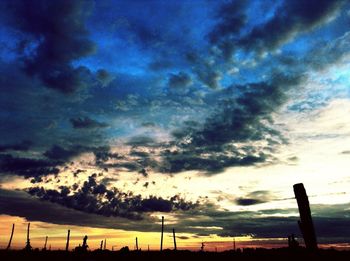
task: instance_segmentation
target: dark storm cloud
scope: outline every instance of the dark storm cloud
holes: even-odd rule
[[[211,31],[208,36],[211,43],[216,45],[220,49],[221,53],[225,60],[230,59],[233,51],[235,42],[239,36],[240,32],[244,27],[246,23],[247,17],[245,11],[248,1],[237,0],[239,1],[230,1],[223,4],[218,10],[216,15],[219,21],[214,27]]]
[[[151,155],[147,152],[141,151],[137,151],[133,150],[129,153],[130,156],[134,156],[144,158],[148,157]]]
[[[74,129],[92,129],[101,128],[105,128],[109,126],[108,124],[103,122],[99,122],[88,117],[80,117],[76,118],[71,118],[70,121]]]
[[[245,198],[239,198],[235,200],[235,202],[237,205],[246,206],[254,205],[264,203],[266,202],[259,199]]]
[[[76,60],[87,56],[91,54],[95,51],[95,44],[88,37],[88,33],[85,25],[85,21],[88,16],[93,5],[92,1],[83,1],[79,0],[69,1],[60,1],[56,0],[50,1],[39,0],[31,1],[16,1],[9,1],[7,5],[7,12],[11,25],[23,33],[24,38],[20,52],[20,59],[23,63],[25,70],[29,75],[38,77],[47,87],[55,89],[65,93],[71,93],[78,89],[87,86],[90,78],[90,72],[85,66],[73,66],[72,62]]]
[[[107,70],[103,69],[99,69],[96,73],[96,77],[98,81],[99,81],[102,86],[102,87],[106,87],[108,85],[114,80],[114,76],[110,74]]]
[[[74,148],[66,149],[60,146],[56,145],[55,145],[50,148],[50,149],[46,151],[43,155],[50,159],[54,160],[58,160],[67,161],[85,151],[86,151],[86,148],[80,147],[78,146]]]
[[[273,196],[271,195],[269,191],[261,190],[257,191],[254,191],[249,193],[243,197],[242,197],[235,199],[235,203],[238,205],[244,206],[248,206],[253,205],[265,203],[273,200]]]
[[[202,153],[205,154],[211,153],[211,156],[208,157],[207,155],[203,156],[199,155],[194,151],[175,152],[168,152],[164,155],[164,159],[163,165],[160,166],[160,170],[163,172],[168,172],[175,173],[183,171],[194,170],[201,170],[208,174],[216,174],[222,172],[225,168],[229,167],[238,166],[251,166],[263,162],[267,159],[267,155],[261,153],[257,156],[251,155],[241,155],[229,156],[225,155],[225,151],[222,153],[212,153],[209,148],[206,152],[205,148]]]
[[[123,159],[120,155],[110,152],[110,148],[107,146],[92,146],[76,145],[72,145],[64,147],[57,145],[53,145],[52,147],[43,153],[45,157],[61,164],[62,165],[68,162],[73,160],[73,158],[79,156],[80,154],[90,152],[94,154],[95,158],[95,164],[103,168],[103,163],[110,159]]]
[[[152,122],[144,122],[140,125],[143,127],[148,128],[153,128],[157,126],[156,123]]]
[[[32,177],[38,177],[51,174],[58,174],[60,170],[56,167],[60,164],[58,162],[41,159],[26,158],[20,157],[15,157],[9,154],[0,154],[0,172],[7,174],[19,175],[27,178]]]
[[[92,213],[107,216],[116,216],[123,217],[134,220],[135,219],[143,219],[144,217],[143,213],[150,212],[170,212],[179,210],[186,211],[190,210],[196,207],[196,203],[188,202],[177,195],[174,196],[169,199],[153,196],[149,196],[148,198],[142,198],[141,195],[135,195],[131,192],[124,193],[115,188],[111,189],[107,189],[104,184],[98,184],[96,178],[97,174],[93,174],[84,183],[82,187],[73,189],[68,187],[61,187],[60,191],[35,187],[28,189],[28,193],[41,199],[50,201],[71,208],[89,213]],[[72,195],[68,194],[73,190],[75,191]]]
[[[268,1],[258,4],[265,5],[275,6],[274,15],[268,20],[256,25],[248,32],[244,32],[247,22],[250,17],[246,14],[247,1],[230,1],[225,3],[218,9],[217,14],[218,22],[208,34],[211,43],[220,50],[220,55],[227,61],[231,58],[233,53],[239,49],[243,49],[249,52],[253,51],[259,54],[276,49],[296,36],[301,33],[307,32],[314,29],[330,20],[340,9],[346,1],[342,0],[329,1],[325,0],[320,1],[316,0],[298,0],[294,1],[283,1],[281,5]],[[265,8],[264,5],[258,8]]]
[[[203,69],[196,69],[195,72],[197,75],[200,81],[210,88],[212,89],[216,89],[219,88],[219,80],[220,80],[222,75],[219,71],[212,69],[210,65],[206,65],[201,68]]]
[[[241,93],[237,98],[224,100],[219,111],[207,119],[202,129],[192,134],[193,138],[192,144],[201,146],[204,145],[218,145],[233,141],[237,142],[250,141],[254,141],[266,139],[266,135],[270,135],[278,138],[278,131],[275,130],[263,123],[263,121],[271,122],[271,114],[287,101],[288,97],[288,91],[292,88],[298,86],[302,81],[303,75],[291,76],[285,75],[280,73],[272,74],[271,79],[266,82],[254,83],[243,86],[233,86],[236,91]]]
[[[3,152],[11,150],[14,151],[28,151],[32,145],[33,144],[32,142],[27,140],[24,140],[18,143],[8,144],[4,144],[0,145],[0,152]]]
[[[126,144],[132,146],[136,147],[139,146],[145,146],[155,144],[155,140],[153,138],[146,136],[136,136],[131,138],[130,138]]]
[[[216,43],[220,41],[223,36],[228,37],[237,37],[239,32],[244,27],[247,18],[244,12],[248,2],[241,0],[236,1],[229,1],[224,3],[219,9],[216,15],[219,20],[218,25],[217,23],[211,32],[210,31],[209,37],[211,42]]]
[[[350,43],[350,32],[346,32],[345,34],[335,40],[330,42],[326,42],[322,41],[318,43],[314,49],[306,56],[305,60],[305,64],[308,65],[317,70],[321,70],[332,64],[335,64],[340,61],[347,56],[348,51],[348,47]],[[294,60],[295,65],[298,62]]]
[[[119,153],[114,153],[110,152],[110,147],[106,146],[100,146],[102,147],[98,147],[93,150],[96,160],[96,164],[98,165],[103,163],[111,159],[121,159],[125,158],[123,156],[118,154]]]
[[[176,74],[170,74],[168,81],[168,84],[170,88],[183,88],[187,87],[192,84],[192,82],[191,77],[187,74],[183,72],[180,72]]]
[[[119,154],[110,152],[110,147],[100,147],[91,149],[94,152],[96,160],[96,165],[102,168],[107,169],[125,169],[132,172],[137,172],[142,175],[146,177],[148,176],[147,168],[149,167],[153,169],[156,169],[158,165],[157,161],[153,159],[149,153],[132,149],[128,154],[124,155]],[[154,146],[153,144],[149,145],[147,142],[146,144],[137,142],[136,144],[132,143],[133,148],[137,148],[139,146]]]
[[[270,78],[264,82],[260,82],[243,85],[234,85],[220,92],[218,96],[219,100],[211,115],[207,117],[203,124],[188,125],[172,132],[178,143],[178,150],[174,151],[165,150],[163,153],[164,160],[163,171],[178,172],[185,170],[203,170],[209,173],[217,173],[231,166],[251,166],[261,163],[274,161],[276,160],[271,154],[275,145],[282,144],[287,142],[281,133],[276,129],[272,127],[273,123],[271,114],[279,109],[289,98],[289,92],[302,83],[304,79],[303,73],[292,75],[288,75],[278,72],[272,72]],[[263,147],[252,146],[248,143],[256,141],[265,141],[270,145]],[[247,143],[247,145],[237,148],[234,143]]]
[[[28,155],[32,152],[41,154],[55,144],[59,144],[62,147],[68,149],[68,147],[77,146],[94,147],[106,144],[105,133],[109,128],[102,128],[106,123],[89,120],[90,118],[101,117],[102,112],[96,110],[103,110],[104,105],[99,102],[97,98],[91,96],[87,102],[86,97],[87,93],[80,92],[68,96],[62,95],[51,89],[44,87],[35,80],[25,74],[19,69],[20,65],[13,63],[8,64],[0,63],[0,69],[2,73],[0,77],[0,89],[2,94],[0,97],[0,107],[1,111],[0,118],[1,123],[0,128],[0,135],[3,141],[0,146],[15,144],[18,150],[18,143],[22,148],[26,147],[23,141],[30,141],[33,143],[27,151]],[[75,123],[80,127],[89,127],[78,131],[67,124],[67,119],[76,119]],[[90,116],[88,119],[82,118],[80,122],[76,117],[81,114]]]
[[[270,50],[274,50],[291,39],[298,34],[311,30],[324,23],[339,11],[339,10],[346,1],[340,0],[331,1],[325,0],[297,0],[293,1],[284,1],[282,5],[278,7],[273,17],[265,23],[257,26],[249,33],[243,37],[238,42],[239,46],[249,51],[255,51],[259,53]]]
[[[219,70],[215,68],[211,62],[205,56],[205,58],[201,56],[195,52],[187,52],[185,56],[187,61],[193,66],[193,72],[197,77],[200,82],[211,89],[215,89],[219,88],[219,82],[222,76],[222,74]]]

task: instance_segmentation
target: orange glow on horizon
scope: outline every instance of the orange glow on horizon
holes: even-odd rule
[[[59,225],[41,222],[31,222],[30,235],[30,243],[33,248],[43,249],[45,237],[48,236],[47,248],[51,247],[52,250],[64,250],[66,244],[67,230],[71,229],[69,250],[71,250],[82,243],[83,236],[88,235],[88,244],[90,250],[98,249],[102,240],[107,239],[107,249],[112,250],[119,250],[121,247],[128,246],[130,250],[135,250],[135,238],[137,235],[140,249],[146,251],[149,245],[149,250],[159,250],[160,232],[146,232],[128,231],[117,229],[109,229],[86,227],[66,225]],[[199,251],[203,241],[205,251],[219,252],[234,249],[233,238],[221,237],[215,235],[211,235],[207,237],[200,237],[194,238],[192,234],[179,233],[177,236],[177,249],[184,250]],[[26,232],[28,221],[24,218],[5,215],[0,215],[0,229],[2,232],[0,239],[0,248],[4,250],[7,246],[11,231],[12,223],[15,223],[15,230],[12,242],[11,249],[18,250],[24,248],[26,241]],[[287,240],[284,238],[270,238],[262,239],[247,237],[235,237],[235,248],[278,248],[287,246]],[[350,243],[340,243],[336,244],[319,244],[319,247],[324,248],[350,249]],[[163,249],[173,249],[173,239],[171,233],[166,232],[164,236],[164,245]]]

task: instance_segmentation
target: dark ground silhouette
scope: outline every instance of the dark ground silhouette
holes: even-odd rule
[[[212,252],[198,251],[200,252],[166,250],[162,251],[115,251],[101,250],[82,252],[52,251],[8,251],[4,250],[0,251],[0,260],[5,261],[15,261],[20,260],[29,261],[33,260],[38,261],[89,261],[142,260],[161,260],[166,261],[177,260],[181,261],[188,260],[202,260],[200,261],[212,260],[216,261],[223,260],[291,260],[295,261],[306,260],[350,260],[350,251],[338,251],[330,249],[326,250],[322,249],[315,251],[308,251],[304,248],[300,248],[292,250],[287,248],[269,249],[257,248],[259,249],[246,249],[234,251],[216,252]]]

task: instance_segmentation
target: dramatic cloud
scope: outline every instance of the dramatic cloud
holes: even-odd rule
[[[265,202],[259,199],[244,198],[240,198],[236,200],[236,204],[244,206],[246,206],[258,204],[264,203]]]
[[[164,199],[160,197],[152,196],[148,198],[142,198],[141,195],[135,195],[131,192],[126,193],[122,192],[115,188],[111,189],[107,189],[105,185],[101,184],[97,184],[96,179],[97,175],[93,174],[92,176],[89,176],[88,181],[85,181],[82,187],[68,188],[70,187],[63,186],[60,191],[35,187],[29,189],[27,192],[42,199],[61,204],[67,207],[86,212],[98,214],[106,216],[118,216],[133,219],[142,219],[143,217],[142,213],[147,212],[170,212],[178,210],[186,211],[196,207],[196,203],[187,202],[177,195],[174,196],[169,199]]]
[[[66,161],[72,158],[73,157],[78,155],[86,150],[86,148],[80,147],[78,147],[70,149],[65,149],[57,145],[54,145],[51,149],[47,150],[44,154],[47,158],[54,160],[61,160]]]
[[[96,74],[96,77],[97,79],[103,87],[105,87],[109,85],[114,79],[113,75],[110,74],[107,70],[103,69],[99,69]]]
[[[239,45],[245,49],[254,51],[261,53],[264,51],[273,50],[277,48],[282,44],[290,40],[295,36],[300,33],[306,32],[315,28],[331,19],[336,13],[345,1],[341,0],[337,1],[329,1],[325,0],[321,1],[313,0],[308,1],[299,0],[295,1],[286,1],[275,11],[275,15],[268,21],[266,23],[256,27],[247,35],[239,40]]]
[[[203,125],[198,128],[197,126],[186,127],[185,129],[175,132],[175,137],[181,141],[180,147],[180,151],[169,152],[165,151],[166,161],[169,166],[168,171],[175,172],[186,170],[200,169],[215,173],[229,166],[247,166],[266,161],[269,157],[268,147],[247,146],[240,148],[231,145],[234,143],[264,141],[271,146],[285,143],[286,141],[282,134],[271,126],[273,122],[271,114],[279,109],[288,99],[288,92],[293,88],[297,88],[301,83],[303,79],[302,75],[288,76],[278,73],[274,73],[268,82],[253,83],[242,86],[233,86],[223,91],[226,96],[219,105],[217,112],[207,118]],[[229,96],[233,91],[239,94],[235,97]]]
[[[135,136],[137,137],[132,137],[126,144],[128,145],[137,147],[138,146],[145,146],[154,144],[155,140],[150,137],[146,136]]]
[[[184,88],[190,85],[191,85],[192,81],[190,77],[190,76],[183,72],[179,72],[178,74],[171,74],[169,77],[168,84],[170,88]]]
[[[5,173],[19,175],[26,177],[39,177],[44,175],[53,174],[58,174],[60,170],[56,167],[58,163],[56,162],[38,159],[28,158],[14,157],[8,154],[0,154],[0,172]]]
[[[246,206],[254,205],[268,202],[273,200],[273,197],[271,196],[269,191],[254,191],[249,193],[244,197],[235,199],[235,202],[237,205]]]
[[[108,124],[101,122],[96,121],[88,117],[80,117],[78,118],[74,118],[70,119],[71,125],[72,123],[73,128],[78,129],[89,129],[104,128],[109,126]]]
[[[13,25],[24,34],[19,51],[26,72],[30,75],[38,77],[47,87],[55,89],[65,93],[70,93],[75,91],[88,85],[90,70],[84,66],[75,66],[71,63],[76,60],[92,54],[95,50],[95,44],[88,37],[88,32],[85,26],[85,21],[91,10],[93,2],[76,0],[72,1],[44,1],[38,0],[30,3],[23,1],[13,1],[9,2],[7,11],[12,14],[10,20]]]
[[[328,22],[336,15],[338,10],[342,7],[345,1],[341,0],[333,1],[321,1],[313,0],[309,1],[299,0],[294,1],[283,1],[281,5],[277,6],[273,16],[265,22],[254,27],[247,34],[241,35],[240,32],[246,22],[247,18],[245,11],[247,3],[244,1],[232,1],[224,4],[217,14],[222,19],[209,35],[211,41],[218,46],[221,51],[222,56],[227,60],[231,58],[232,54],[237,50],[241,48],[249,52],[252,51],[258,54],[262,54],[267,51],[273,51],[299,34],[307,32],[316,28],[324,23]]]
[[[8,144],[0,145],[0,152],[4,152],[9,150],[18,151],[28,151],[30,148],[32,144],[32,142],[27,140],[24,140],[19,143],[12,144]]]
[[[210,34],[210,40],[214,43],[218,42],[222,36],[229,37],[233,38],[238,36],[238,34],[245,24],[247,18],[244,12],[247,5],[247,1],[229,1],[223,4],[218,11],[217,16],[220,22],[215,26],[213,30]]]

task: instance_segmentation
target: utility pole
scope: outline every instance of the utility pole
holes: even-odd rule
[[[174,248],[175,252],[177,250],[176,239],[175,233],[175,229],[173,227],[173,234]]]
[[[70,230],[68,230],[67,234],[66,247],[66,251],[70,250],[69,249],[70,234]]]
[[[33,249],[32,248],[30,244],[30,223],[28,223],[27,230],[27,239],[26,243],[25,250],[29,251]]]
[[[14,234],[15,224],[13,224],[12,227],[11,234],[8,245],[6,249],[7,250],[9,250],[11,246],[13,235]]]
[[[162,220],[161,231],[161,238],[160,251],[164,250],[163,249],[163,239],[164,225],[164,216],[162,216]]]
[[[43,250],[47,250],[46,249],[48,238],[48,236],[46,236]]]

